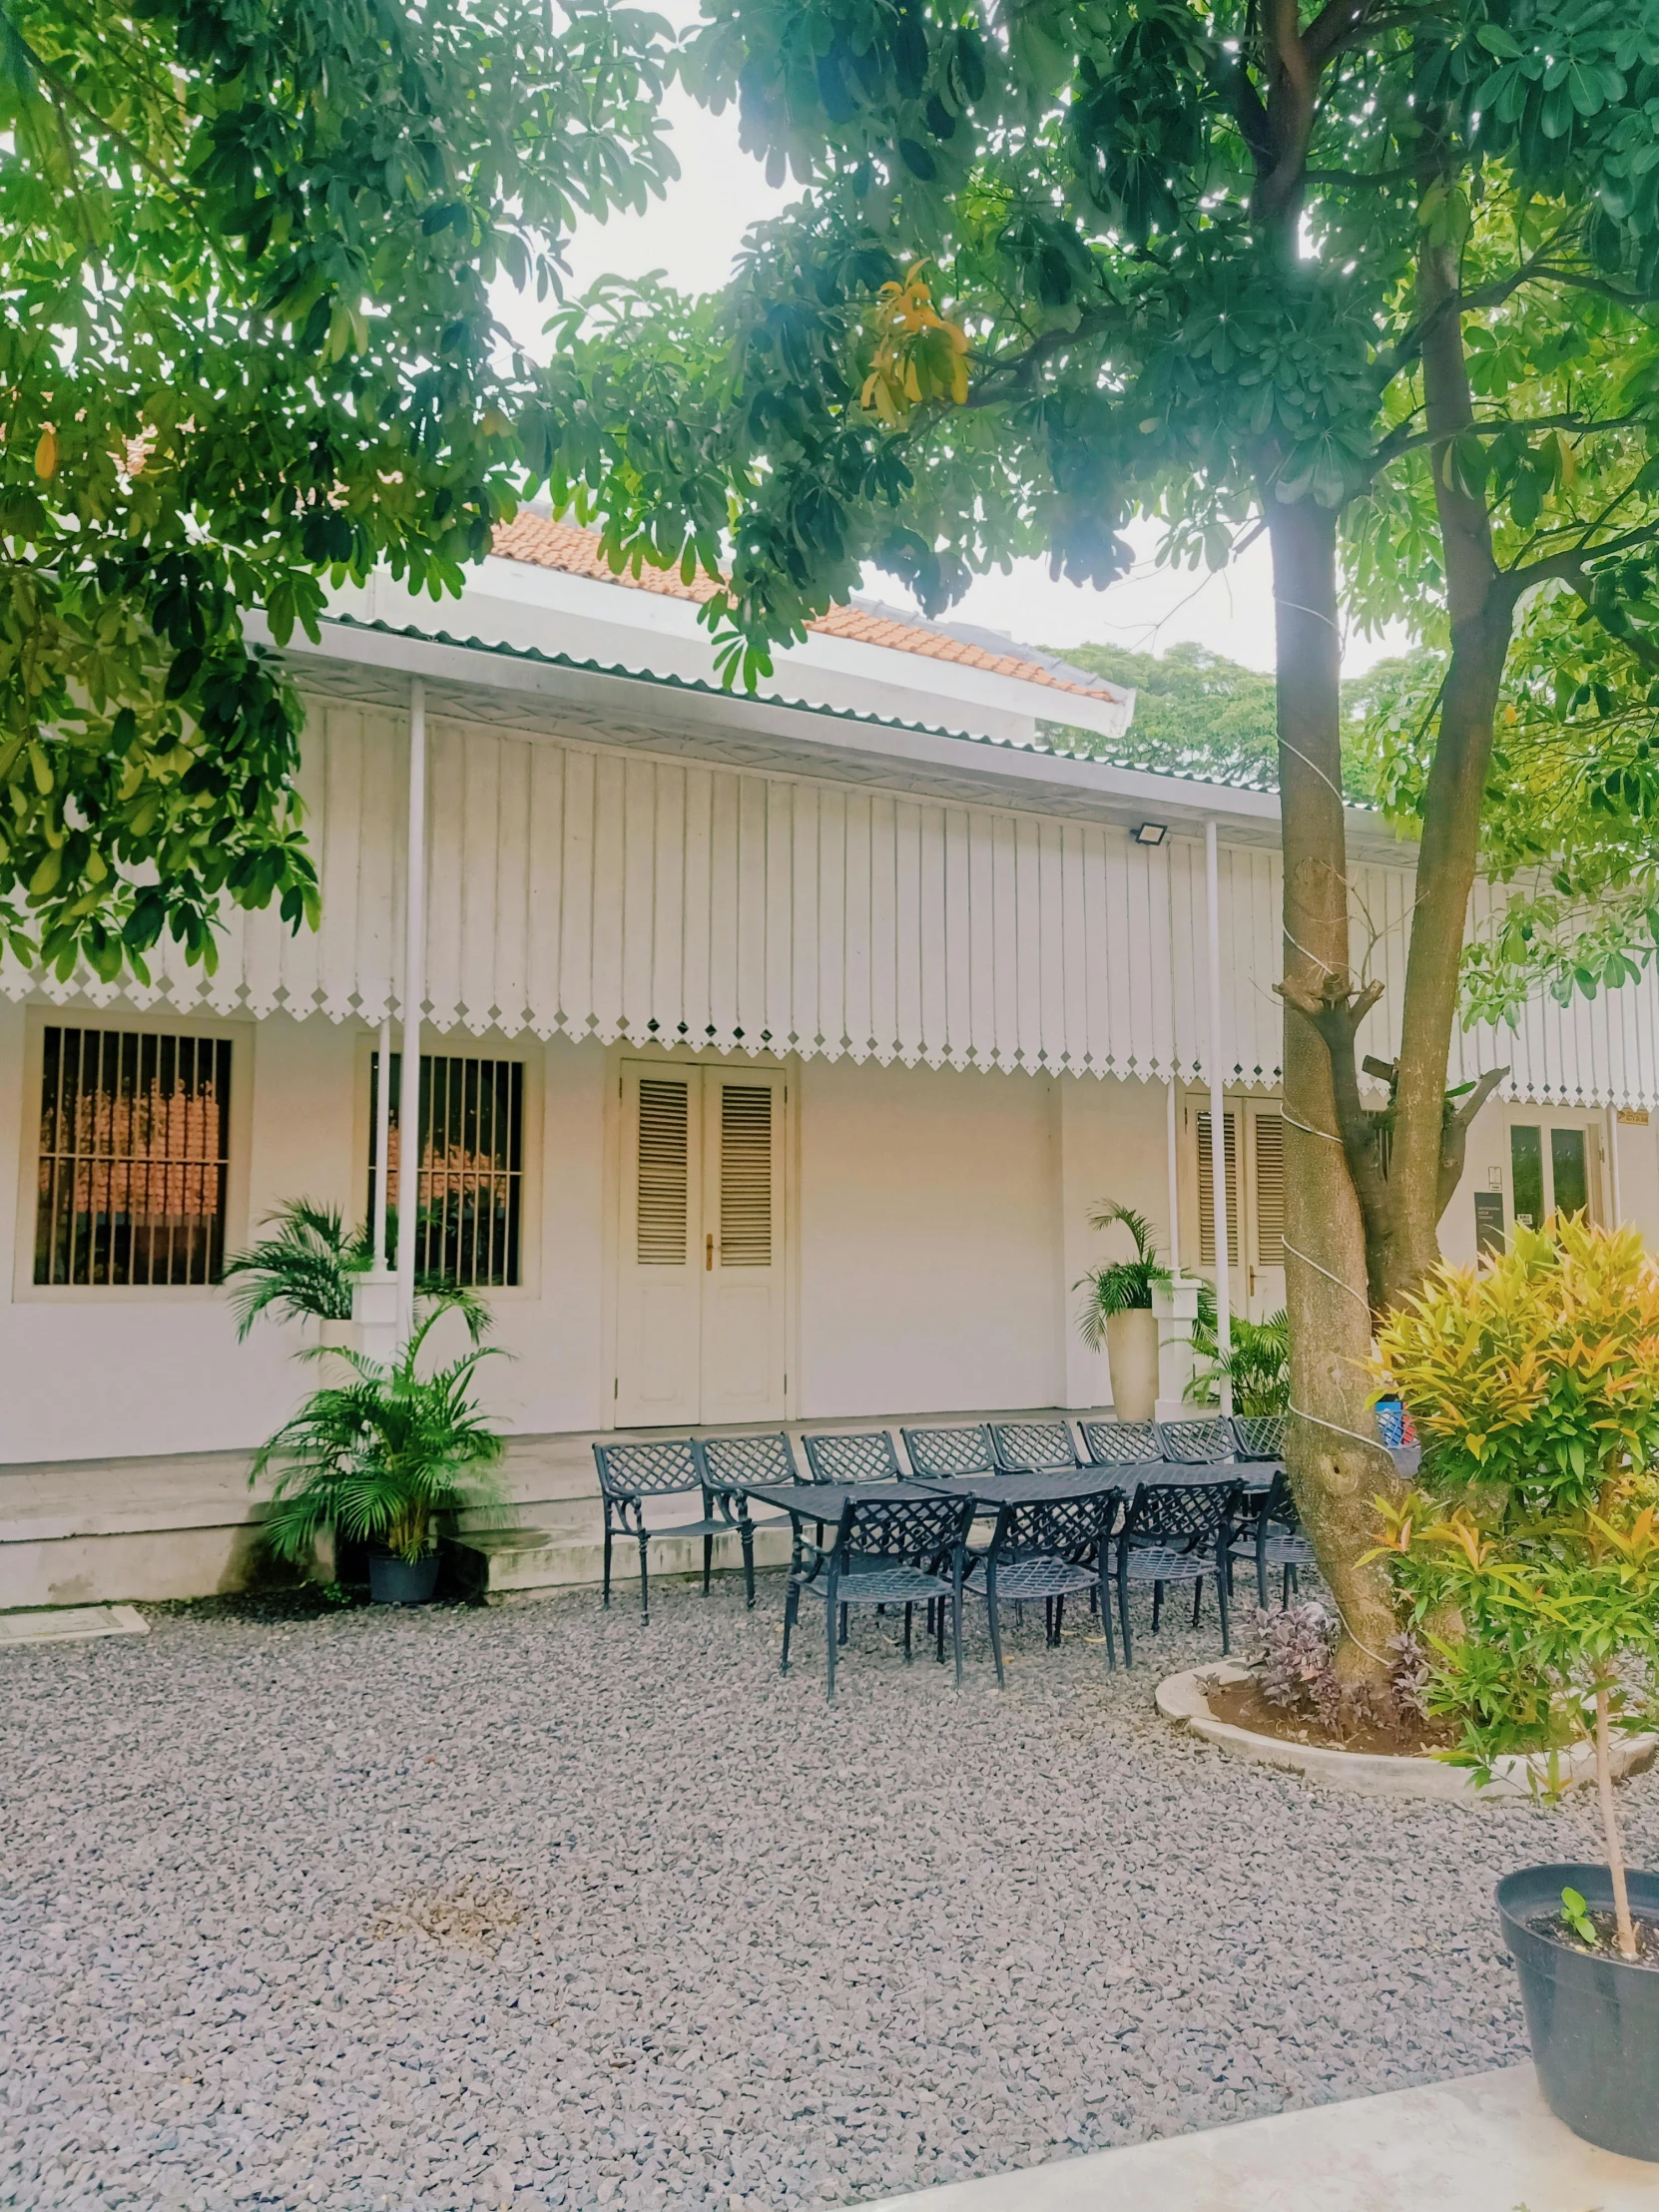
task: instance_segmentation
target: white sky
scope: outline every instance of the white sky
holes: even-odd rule
[[[1148,525],[1130,533],[1139,558],[1131,573],[1103,591],[1050,581],[1044,562],[1020,562],[1009,576],[994,574],[976,581],[948,618],[1002,631],[1028,643],[1058,647],[1098,641],[1156,653],[1183,639],[1201,643],[1245,665],[1270,672],[1275,664],[1271,570],[1267,541],[1260,540],[1226,569],[1213,575],[1156,566],[1157,532]],[[607,272],[635,277],[660,268],[678,288],[692,292],[721,286],[747,226],[786,205],[791,192],[770,192],[759,164],[739,151],[735,110],[713,118],[676,86],[668,107],[682,178],[646,215],[581,225],[569,247],[573,288],[581,290]],[[531,350],[545,350],[536,306],[503,287],[496,300],[502,318]],[[1345,644],[1344,673],[1357,674],[1407,643],[1403,629],[1379,641],[1351,637]],[[867,594],[901,606],[907,597],[896,580],[870,569],[864,581]]]

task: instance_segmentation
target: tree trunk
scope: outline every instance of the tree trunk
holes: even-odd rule
[[[1350,1688],[1384,1691],[1390,1674],[1386,1643],[1396,1629],[1389,1582],[1381,1562],[1361,1563],[1382,1534],[1373,1500],[1398,1484],[1391,1460],[1376,1439],[1368,1370],[1372,1339],[1365,1224],[1338,1124],[1331,1051],[1314,1023],[1287,998],[1284,1041],[1285,1228],[1292,1408],[1287,1461],[1294,1494],[1343,1624],[1337,1669]],[[1287,989],[1313,997],[1349,977],[1348,878],[1341,774],[1340,655],[1336,578],[1336,517],[1310,502],[1280,502],[1270,479],[1263,494],[1273,550],[1276,605],[1278,719],[1284,860],[1284,958]]]
[[[1451,1192],[1443,1189],[1444,1099],[1468,902],[1476,873],[1481,813],[1513,610],[1512,594],[1495,563],[1485,497],[1464,488],[1452,463],[1450,441],[1473,421],[1457,300],[1458,267],[1452,248],[1424,245],[1417,275],[1425,408],[1446,580],[1451,649],[1425,798],[1403,1002],[1388,1190],[1391,1233],[1379,1257],[1377,1289],[1388,1307],[1414,1293],[1439,1257],[1437,1225]]]

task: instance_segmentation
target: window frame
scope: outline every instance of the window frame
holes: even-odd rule
[[[522,1166],[520,1175],[519,1282],[512,1285],[479,1285],[476,1294],[488,1301],[533,1302],[541,1298],[543,1070],[544,1046],[539,1038],[467,1033],[440,1033],[423,1026],[420,1042],[421,1058],[471,1058],[512,1060],[522,1067]],[[350,1201],[346,1210],[353,1222],[366,1217],[372,1135],[370,1106],[372,1060],[379,1047],[378,1026],[359,1031],[354,1064]],[[401,1024],[392,1022],[392,1054],[401,1058],[403,1043]]]
[[[225,1236],[226,1258],[250,1242],[250,1174],[253,1097],[258,1075],[256,1040],[259,1024],[255,1019],[96,1007],[72,1000],[63,1005],[35,1003],[27,1007],[24,1040],[13,1289],[13,1302],[99,1306],[154,1303],[221,1304],[227,1295],[223,1284],[41,1284],[34,1279],[39,1200],[40,1127],[45,1031],[50,1027],[96,1030],[141,1036],[189,1037],[230,1044],[232,1051]]]

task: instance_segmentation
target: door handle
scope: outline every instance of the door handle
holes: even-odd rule
[[[706,1272],[712,1271],[714,1263],[714,1238],[713,1233],[708,1233],[706,1237]]]

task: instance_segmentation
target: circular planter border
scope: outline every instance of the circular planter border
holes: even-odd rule
[[[1472,1806],[1532,1799],[1549,1774],[1546,1758],[1512,1756],[1497,1761],[1491,1783],[1481,1788],[1466,1771],[1429,1756],[1355,1753],[1285,1740],[1221,1721],[1209,1709],[1205,1686],[1245,1680],[1253,1670],[1235,1661],[1225,1660],[1164,1678],[1155,1691],[1159,1712],[1231,1755],[1295,1771],[1358,1795],[1461,1802]],[[1615,1751],[1615,1775],[1622,1776],[1646,1770],[1659,1752],[1659,1734],[1624,1738]],[[1566,1788],[1594,1782],[1594,1760],[1589,1746],[1578,1746],[1558,1760],[1559,1779]]]

